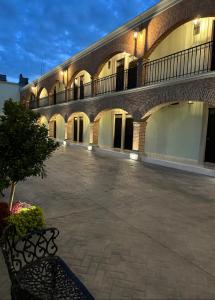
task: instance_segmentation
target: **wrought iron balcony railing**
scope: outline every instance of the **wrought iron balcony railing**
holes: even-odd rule
[[[84,99],[87,98],[92,97],[92,82],[89,82],[87,83],[79,86],[74,84],[73,83],[73,87],[69,89],[68,90],[68,101],[76,100],[80,99]]]
[[[214,58],[215,51],[213,42],[209,42],[184,50],[180,51],[170,55],[151,61],[144,63],[144,78],[143,85],[149,85],[169,80],[183,77],[187,77],[204,73],[211,71],[215,68],[215,56]]]
[[[30,102],[30,108],[42,107],[51,104],[65,103],[64,102],[87,98],[108,93],[116,92],[135,88],[138,86],[146,86],[174,79],[198,75],[215,70],[215,47],[214,42],[211,41],[194,47],[171,54],[167,56],[140,64],[135,67],[101,78],[95,80],[79,86],[74,84],[72,88],[66,90],[52,95],[50,99],[47,97],[43,98],[38,101],[34,100]],[[141,67],[141,71],[137,69]],[[138,75],[142,77],[138,79]]]

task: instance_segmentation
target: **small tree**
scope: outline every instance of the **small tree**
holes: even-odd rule
[[[10,210],[12,207],[16,184],[20,181],[24,181],[27,177],[34,176],[41,176],[42,178],[46,175],[44,162],[59,145],[52,139],[48,137],[48,131],[44,125],[40,126],[37,121],[40,116],[32,111],[27,109],[21,104],[14,102],[11,100],[6,101],[3,109],[4,115],[0,116],[0,191],[10,186],[11,190],[9,204]]]

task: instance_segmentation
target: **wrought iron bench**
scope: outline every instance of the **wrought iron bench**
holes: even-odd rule
[[[68,300],[72,299],[79,300],[94,300],[93,296],[88,291],[85,287],[69,268],[61,258],[55,255],[57,252],[57,247],[55,240],[59,234],[59,231],[55,228],[51,228],[33,232],[21,238],[17,238],[14,227],[8,227],[5,231],[2,238],[1,244],[4,257],[12,284],[11,287],[11,296],[12,300]]]

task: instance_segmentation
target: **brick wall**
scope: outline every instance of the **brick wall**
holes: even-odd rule
[[[185,0],[180,3],[157,15],[143,26],[145,34],[144,35],[145,42],[143,41],[137,43],[137,47],[136,56],[143,59],[147,57],[157,44],[169,33],[178,26],[200,15],[202,17],[211,16],[215,16],[215,9],[214,0],[206,0],[202,1],[196,0]],[[130,31],[119,36],[113,40],[93,51],[89,54],[81,58],[67,67],[68,71],[68,85],[70,85],[75,75],[82,70],[86,70],[95,78],[100,71],[105,62],[112,56],[117,53],[126,51],[127,53],[134,54],[135,44],[133,36],[133,30]],[[38,92],[45,86],[49,93],[57,80],[62,81],[62,76],[59,71],[54,74],[52,74],[47,78],[42,79],[38,84]],[[21,92],[22,99],[25,100],[29,98],[31,93],[31,88],[28,89]]]

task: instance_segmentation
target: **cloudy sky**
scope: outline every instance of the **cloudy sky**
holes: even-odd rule
[[[156,0],[0,0],[0,74],[7,74],[8,79],[16,82],[20,73],[32,80],[56,66],[76,53],[82,50],[116,28],[155,4],[160,1]]]

